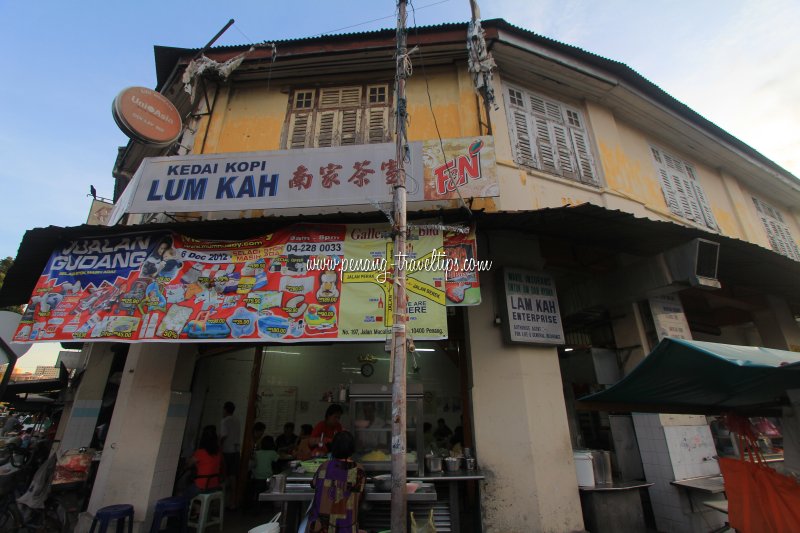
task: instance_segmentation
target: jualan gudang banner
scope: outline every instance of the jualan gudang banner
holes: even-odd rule
[[[394,304],[392,282],[393,265],[402,261],[407,274],[408,332],[415,339],[438,339],[447,338],[446,305],[475,305],[481,301],[476,272],[461,272],[475,266],[469,260],[454,265],[454,258],[475,257],[474,230],[466,234],[444,234],[440,225],[414,227],[405,252],[396,254],[386,225],[298,224],[267,235],[241,241],[199,240],[169,232],[76,240],[52,253],[13,339],[18,342],[47,341],[189,342],[230,341],[286,342],[384,340],[391,332]]]
[[[389,202],[398,174],[394,142],[353,146],[241,153],[229,153],[145,158],[112,212],[108,225],[115,225],[125,213],[223,211],[351,205],[367,205]],[[492,136],[484,136],[410,143],[409,161],[406,165],[408,201],[416,201],[499,196]]]

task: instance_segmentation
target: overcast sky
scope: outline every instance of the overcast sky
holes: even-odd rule
[[[114,123],[110,110],[113,97],[127,85],[155,87],[153,45],[199,48],[233,17],[236,21],[216,45],[232,45],[311,36],[325,33],[366,31],[394,26],[395,1],[353,0],[344,2],[264,0],[219,2],[195,1],[84,2],[0,0],[0,48],[6,51],[0,93],[0,212],[0,256],[15,256],[25,229],[50,225],[67,226],[84,223],[88,214],[90,184],[96,186],[99,196],[110,197],[114,188],[111,172],[118,148],[128,141]],[[482,19],[503,18],[513,24],[626,64],[679,100],[796,175],[800,175],[800,44],[797,34],[800,4],[797,0],[581,0],[485,0],[480,3]],[[413,3],[418,26],[469,20],[469,0],[418,0]],[[19,361],[22,366],[36,366],[31,354]]]

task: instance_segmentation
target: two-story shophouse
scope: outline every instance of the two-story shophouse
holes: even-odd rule
[[[462,493],[481,503],[463,516],[462,531],[578,531],[584,527],[573,456],[575,446],[615,446],[600,418],[574,411],[575,399],[609,381],[574,370],[593,364],[617,380],[642,360],[663,335],[724,343],[800,350],[800,249],[800,180],[622,64],[498,20],[483,21],[487,46],[497,65],[491,84],[496,100],[488,105],[476,91],[468,64],[468,24],[446,24],[412,29],[407,35],[413,74],[406,80],[407,140],[420,145],[422,164],[409,170],[409,216],[421,228],[474,227],[478,259],[492,261],[491,269],[479,273],[479,289],[471,281],[453,285],[451,294],[422,296],[422,285],[442,289],[442,278],[423,280],[408,302],[420,314],[408,381],[422,384],[422,421],[461,427],[485,479]],[[279,264],[251,254],[244,267],[200,266],[192,276],[188,254],[172,259],[180,271],[121,288],[116,307],[92,306],[101,289],[71,294],[58,281],[41,292],[62,294],[31,312],[54,314],[63,301],[81,312],[68,314],[53,329],[83,344],[85,373],[63,424],[62,447],[88,446],[99,417],[111,420],[88,512],[113,503],[132,503],[146,525],[155,501],[171,494],[178,458],[193,446],[201,425],[218,423],[223,401],[234,400],[246,434],[254,420],[267,420],[272,432],[285,422],[314,423],[322,418],[327,399],[356,384],[387,384],[388,364],[383,338],[330,336],[331,317],[375,321],[389,297],[378,289],[361,303],[346,303],[348,277],[284,282],[257,296],[259,283],[271,286],[272,275],[296,276],[304,242],[322,246],[364,238],[384,238],[362,225],[385,223],[392,159],[370,151],[393,141],[396,129],[395,30],[382,30],[203,50],[155,47],[157,91],[175,105],[185,123],[178,141],[160,148],[133,140],[119,151],[114,170],[123,219],[113,227],[39,228],[27,233],[3,290],[3,305],[28,302],[51,253],[84,238],[153,258],[153,272],[165,273],[169,245],[212,262],[215,248],[197,242],[260,242],[251,249],[268,249],[264,235],[280,235],[291,251]],[[102,411],[109,373],[119,376],[114,413]],[[153,232],[173,232],[163,250],[143,239]],[[663,530],[668,511],[653,493],[653,510]],[[285,204],[270,203],[273,185],[290,191]],[[154,165],[163,165],[164,174],[139,188]],[[439,196],[424,194],[438,176],[445,189]],[[359,196],[365,178],[384,190]],[[243,209],[218,200],[255,199]],[[438,319],[423,314],[448,299]],[[67,330],[73,316],[97,317]],[[289,171],[280,171],[277,157],[289,160]],[[168,199],[192,204],[171,210]],[[481,183],[469,171],[482,164]],[[225,285],[238,276],[238,289]],[[248,302],[237,309],[237,294]],[[99,331],[96,322],[112,316]]]

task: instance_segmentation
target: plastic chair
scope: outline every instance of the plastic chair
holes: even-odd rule
[[[95,514],[89,533],[94,533],[95,527],[99,524],[100,527],[98,533],[106,533],[109,525],[112,521],[116,520],[117,524],[117,532],[122,531],[125,521],[128,520],[128,533],[132,533],[133,529],[134,509],[132,505],[128,504],[119,504],[101,508]]]
[[[188,521],[188,526],[195,528],[197,533],[203,533],[207,527],[218,526],[220,532],[223,531],[224,509],[224,492],[221,488],[218,490],[213,490],[200,493],[193,498],[190,506],[190,510],[196,501],[200,506],[198,516],[194,520],[190,517]],[[218,506],[218,515],[212,515],[212,505],[216,502]]]
[[[151,526],[150,533],[156,533],[161,531],[161,523],[164,518],[177,517],[179,521],[179,525],[181,533],[186,533],[188,524],[188,517],[189,503],[187,499],[183,497],[169,497],[157,501],[155,507],[153,521]]]

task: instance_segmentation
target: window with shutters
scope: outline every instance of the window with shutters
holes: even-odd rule
[[[719,230],[706,196],[697,178],[693,166],[661,149],[651,146],[651,151],[657,171],[666,203],[672,213],[714,230]]]
[[[285,147],[290,149],[299,148],[344,146],[350,145],[387,142],[391,140],[389,125],[389,87],[385,84],[357,85],[311,89],[298,89],[293,92],[288,119]]]
[[[581,113],[576,109],[529,91],[514,87],[506,87],[508,117],[515,160],[518,164],[534,168],[587,184],[598,186],[599,180],[587,133]]]
[[[763,201],[753,197],[754,204],[767,234],[772,249],[776,252],[786,256],[796,261],[800,261],[800,251],[780,211]]]

